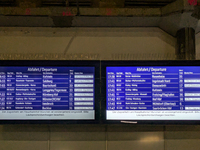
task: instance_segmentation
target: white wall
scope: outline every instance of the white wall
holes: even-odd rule
[[[114,59],[117,54],[126,54],[124,59],[139,59],[139,57],[144,57],[143,54],[148,54],[148,57],[145,59],[151,59],[156,56],[149,55],[150,54],[164,55],[169,54],[175,54],[175,47],[176,39],[158,28],[68,28],[64,29],[58,28],[0,28],[0,47],[1,53],[17,53],[30,54],[41,53],[45,54],[49,53],[68,54],[98,54],[99,58],[103,60],[108,59]],[[130,54],[134,55],[138,55],[130,58]]]

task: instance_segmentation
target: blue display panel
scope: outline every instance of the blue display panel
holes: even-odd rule
[[[118,66],[120,67],[106,67],[106,92],[107,90],[106,99],[106,119],[109,120],[200,120],[200,67],[190,66],[150,66],[124,67]]]
[[[34,67],[30,66],[28,67],[0,67],[0,120],[64,120],[95,120],[95,109],[94,111],[95,103],[95,67]]]

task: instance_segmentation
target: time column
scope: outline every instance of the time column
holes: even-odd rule
[[[0,72],[0,110],[5,110],[6,95],[6,73],[4,72]]]
[[[108,72],[107,75],[107,80],[108,78],[107,83],[107,101],[108,99],[107,104],[107,110],[115,110],[115,101],[116,103],[115,94],[115,72]]]

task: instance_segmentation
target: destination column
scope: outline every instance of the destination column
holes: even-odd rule
[[[179,72],[175,68],[165,67],[166,68],[152,67],[154,68],[150,68],[152,73],[152,109],[155,110],[180,110],[179,88]]]
[[[69,73],[67,72],[68,70],[61,67],[57,67],[59,68],[44,68],[42,69],[43,73],[43,85],[42,104],[42,109],[45,110],[69,110]]]

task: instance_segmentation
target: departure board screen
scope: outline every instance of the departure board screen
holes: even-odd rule
[[[109,120],[200,120],[200,67],[196,66],[125,66],[114,66],[107,66],[106,69],[106,119]]]
[[[0,120],[94,120],[95,118],[95,67],[55,67],[57,66],[49,67],[33,67],[35,66],[21,67],[22,66],[16,67],[9,66],[5,67],[0,67]]]

